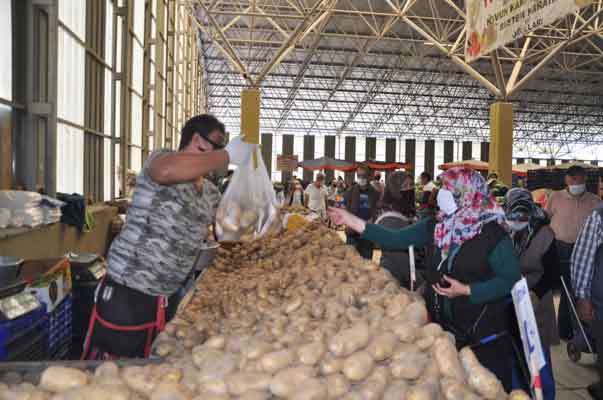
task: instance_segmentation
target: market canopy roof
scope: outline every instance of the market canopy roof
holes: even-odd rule
[[[262,89],[262,131],[278,134],[375,136],[489,141],[489,105],[500,98],[514,103],[514,142],[519,143],[603,143],[603,0],[594,0],[591,5],[515,41],[469,65],[464,58],[466,1],[458,0],[231,0],[187,0],[181,6],[195,15],[202,49],[201,73],[207,84],[201,94],[202,101],[209,111],[223,119],[229,131],[238,132],[240,124],[240,93],[243,88],[256,85]]]

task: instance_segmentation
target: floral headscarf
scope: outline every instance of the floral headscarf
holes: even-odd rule
[[[458,208],[454,214],[448,216],[438,215],[438,223],[435,229],[435,243],[441,249],[442,259],[445,259],[465,242],[477,236],[481,231],[483,225],[494,221],[500,224],[504,223],[504,212],[489,192],[488,185],[481,174],[471,169],[464,167],[450,169],[439,176],[442,188],[452,192]]]

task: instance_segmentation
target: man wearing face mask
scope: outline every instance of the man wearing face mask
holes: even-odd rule
[[[225,145],[225,126],[212,115],[200,115],[188,120],[182,130],[179,150],[159,149],[149,156],[137,178],[136,186],[124,228],[112,244],[108,253],[108,274],[98,287],[82,358],[92,359],[148,357],[153,338],[162,330],[166,320],[166,310],[171,302],[177,301],[177,292],[189,276],[199,250],[200,243],[207,238],[208,226],[213,223],[220,196],[218,188],[206,178],[212,171],[225,170],[229,164],[244,165],[258,146],[248,144],[237,138]]]
[[[532,303],[541,341],[542,347],[547,363],[545,367],[540,371],[544,400],[551,400],[555,399],[555,384],[550,354],[550,348],[552,344],[558,341],[555,311],[552,292],[555,275],[557,260],[554,242],[554,234],[549,224],[549,220],[545,213],[533,200],[532,195],[529,191],[519,188],[515,188],[506,193],[505,200],[505,214],[516,255],[519,259],[521,273],[526,279],[532,299]],[[514,371],[514,384],[513,389],[524,389],[529,391],[530,383],[518,373],[519,367],[518,363],[523,363],[526,371],[528,367],[524,360],[515,359],[516,367]],[[514,331],[516,343],[520,343],[521,339],[518,327]]]
[[[546,211],[551,220],[551,227],[555,233],[557,253],[559,260],[560,275],[568,286],[571,286],[570,267],[570,258],[579,233],[588,217],[594,209],[602,207],[603,203],[596,195],[586,192],[586,172],[584,168],[577,166],[572,166],[567,170],[565,181],[567,189],[554,192],[547,201]],[[559,335],[562,339],[569,340],[573,334],[568,300],[564,291],[561,291],[561,297],[558,314]],[[560,288],[560,283],[556,284]]]
[[[370,184],[369,179],[371,175],[371,170],[365,165],[361,165],[357,171],[357,185],[354,186],[346,193],[345,200],[347,210],[364,221],[373,221],[376,215],[377,209],[377,204],[380,198],[381,194]],[[372,259],[373,253],[373,246],[371,242],[360,238],[356,232],[350,230],[346,230],[347,243],[355,246],[360,255],[367,259]]]

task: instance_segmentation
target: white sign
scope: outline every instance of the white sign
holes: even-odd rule
[[[466,61],[470,62],[524,36],[528,33],[538,28],[552,23],[558,19],[574,12],[580,8],[592,4],[594,0],[466,0],[466,34],[465,55]]]
[[[546,365],[546,361],[542,349],[538,328],[537,326],[526,280],[523,278],[515,284],[512,290],[512,296],[526,359],[532,376],[539,375],[539,371]]]

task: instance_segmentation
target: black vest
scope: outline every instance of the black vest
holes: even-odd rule
[[[472,304],[468,296],[462,296],[452,299],[445,298],[436,294],[429,285],[424,295],[433,320],[441,325],[456,336],[458,346],[476,343],[488,336],[509,331],[511,314],[511,306],[506,298],[484,304]],[[508,235],[503,228],[494,221],[483,226],[481,233],[474,238],[464,243],[455,257],[452,264],[452,269],[448,273],[447,261],[442,266],[440,271],[465,284],[471,284],[487,281],[496,276],[489,264],[488,257],[501,240]],[[428,274],[435,277],[441,260],[440,250],[432,243],[427,250],[427,265],[430,270]],[[445,310],[449,310],[453,316],[451,320]]]

